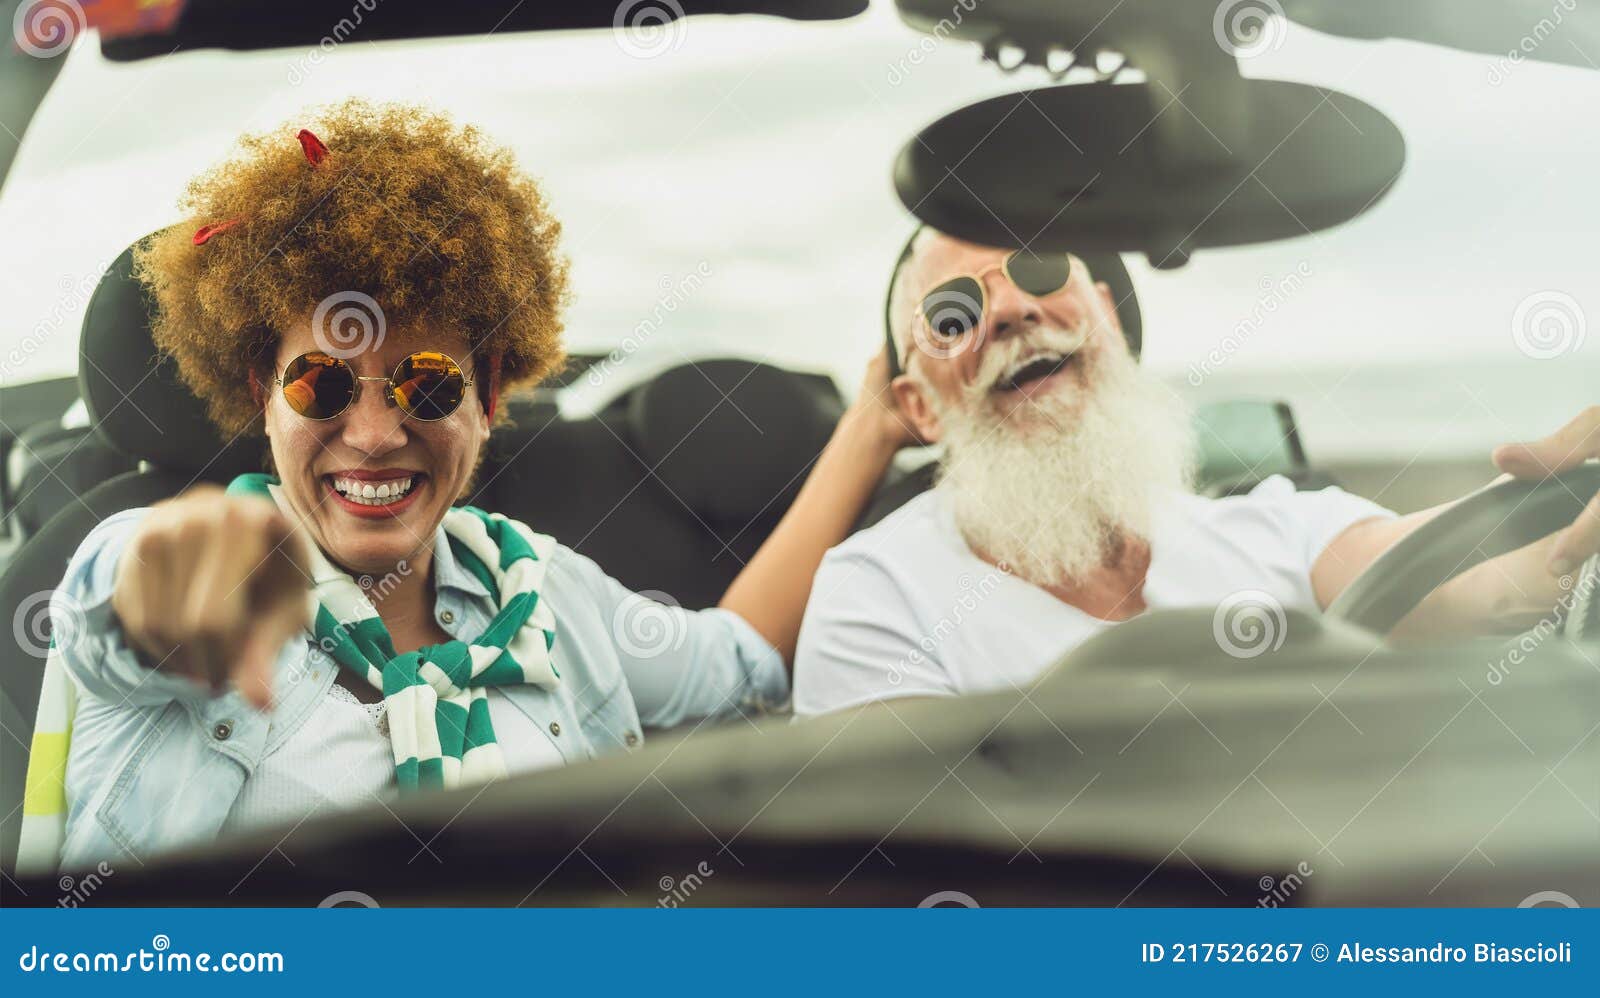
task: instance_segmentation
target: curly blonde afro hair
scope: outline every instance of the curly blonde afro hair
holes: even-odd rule
[[[309,322],[320,305],[334,296],[368,295],[379,305],[386,328],[450,328],[465,334],[481,380],[490,357],[499,356],[501,394],[539,382],[562,365],[562,314],[569,297],[568,264],[557,248],[561,229],[537,184],[517,169],[508,151],[488,143],[479,132],[426,109],[350,100],[274,132],[241,138],[239,156],[193,180],[180,203],[187,220],[153,236],[135,250],[135,273],[154,299],[152,333],[157,348],[175,357],[181,378],[205,403],[212,420],[227,437],[263,432],[250,378],[269,382],[280,331]],[[327,156],[314,166],[296,134],[307,128],[326,146]],[[202,244],[197,232],[209,225],[216,229]]]

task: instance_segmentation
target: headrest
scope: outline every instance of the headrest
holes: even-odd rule
[[[691,363],[668,370],[634,391],[629,403],[628,420],[640,457],[678,499],[701,516],[726,523],[746,523],[765,513],[787,508],[778,497],[797,490],[809,465],[826,444],[843,407],[833,383],[823,376],[798,374],[748,360],[720,359]]]
[[[205,407],[180,380],[174,360],[158,354],[152,340],[149,320],[152,304],[132,272],[133,247],[129,247],[110,265],[89,302],[80,341],[79,387],[93,426],[110,443],[125,454],[167,470],[212,476],[258,470],[263,446],[259,438],[242,438],[226,446],[205,413]]]

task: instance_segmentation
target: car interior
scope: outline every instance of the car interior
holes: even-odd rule
[[[1565,621],[1567,639],[1539,643],[1487,713],[1469,681],[1516,646],[1500,638],[1414,646],[1384,640],[1408,610],[1447,578],[1560,527],[1600,485],[1589,466],[1551,484],[1502,483],[1481,491],[1389,552],[1322,617],[1290,611],[1286,640],[1261,657],[1231,658],[1216,647],[1212,609],[1145,614],[1080,646],[1038,687],[789,725],[783,719],[699,729],[628,756],[339,817],[184,850],[118,875],[121,904],[302,904],[347,879],[381,885],[394,904],[653,904],[658,870],[701,860],[708,829],[730,869],[704,895],[714,903],[912,904],[938,883],[1014,904],[1254,904],[1263,875],[1308,859],[1325,872],[1295,904],[1488,904],[1528,882],[1559,877],[1566,891],[1600,891],[1592,816],[1600,764],[1600,674],[1591,661],[1595,606],[1583,600]],[[989,0],[951,28],[948,2],[897,0],[905,24],[978,49],[988,59],[1065,72],[1062,53],[1114,54],[1104,80],[1035,88],[962,107],[910,135],[891,169],[895,193],[918,221],[983,244],[1005,245],[1027,231],[1042,249],[1077,252],[1112,289],[1134,355],[1146,334],[1127,257],[1174,270],[1206,250],[1320,233],[1381,206],[1408,157],[1400,128],[1371,103],[1327,88],[1247,78],[1212,38],[1213,5],[1137,0],[1053,4]],[[592,559],[629,588],[688,607],[712,606],[786,511],[846,404],[832,377],[731,355],[670,366],[579,416],[563,410],[562,396],[600,356],[578,355],[552,382],[507,403],[513,425],[495,431],[470,503],[526,521]],[[261,467],[259,442],[221,440],[149,336],[148,307],[126,248],[99,281],[80,331],[78,377],[0,386],[0,613],[30,622],[35,641],[0,661],[0,720],[13,737],[0,763],[0,869],[13,870],[27,756],[49,624],[36,605],[101,518]],[[1308,453],[1289,403],[1277,397],[1212,399],[1196,408],[1197,490],[1212,496],[1242,495],[1273,474],[1314,490],[1340,481]],[[1460,19],[1449,3],[1282,1],[1287,18],[1350,37],[1401,37],[1474,51],[1501,52],[1512,15]],[[193,1],[172,34],[102,40],[108,59],[160,58],[176,43],[231,48],[296,46],[324,30],[311,3],[233,5]],[[937,456],[920,451],[891,470],[856,529],[872,526],[936,482]],[[384,30],[409,38],[488,31],[468,9],[446,18],[416,2]],[[735,9],[819,20],[845,19],[864,4],[683,3],[686,12]],[[560,14],[530,5],[504,31],[603,25],[599,4]],[[536,468],[566,467],[570,489],[540,489]],[[1179,90],[1199,114],[1149,115]],[[1142,83],[1113,81],[1128,62],[1147,73]],[[451,855],[448,877],[430,878],[438,853]],[[1058,126],[1023,128],[1029,114]],[[1480,848],[1494,863],[1462,862]]]

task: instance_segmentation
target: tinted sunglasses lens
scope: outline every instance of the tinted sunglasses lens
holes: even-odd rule
[[[978,281],[970,277],[957,277],[940,285],[923,298],[921,308],[930,328],[942,338],[953,338],[966,334],[980,324],[983,306],[983,291]]]
[[[1015,285],[1025,292],[1036,297],[1042,297],[1059,291],[1066,285],[1070,275],[1070,258],[1065,254],[1036,254],[1026,251],[1021,251],[1011,255],[1006,262],[1007,274]]]
[[[464,396],[465,378],[459,366],[447,355],[435,352],[420,352],[402,360],[393,377],[393,391],[396,403],[412,417],[422,420],[436,420],[446,418],[458,408]]]
[[[283,374],[282,394],[289,406],[301,416],[313,419],[327,419],[337,415],[348,407],[353,397],[355,384],[353,372],[343,361],[321,353],[307,353],[290,362]]]

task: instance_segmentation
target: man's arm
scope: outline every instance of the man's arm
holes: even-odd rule
[[[1405,637],[1451,634],[1513,633],[1531,627],[1550,614],[1567,591],[1561,580],[1600,548],[1600,495],[1591,499],[1573,524],[1530,545],[1477,565],[1437,589],[1397,626],[1396,634]],[[1313,565],[1312,580],[1318,603],[1325,608],[1382,552],[1450,506],[1455,501],[1390,520],[1371,520],[1355,524],[1336,537]],[[1555,433],[1539,441],[1508,444],[1495,449],[1492,460],[1500,470],[1521,479],[1544,480],[1600,455],[1600,408],[1592,406]]]
[[[1524,631],[1549,615],[1565,591],[1545,567],[1559,534],[1554,534],[1535,543],[1477,565],[1435,590],[1396,626],[1394,635],[1410,639],[1449,635],[1464,636]],[[1325,608],[1384,551],[1451,505],[1454,501],[1394,519],[1363,521],[1343,531],[1328,546],[1312,568],[1312,583],[1319,605]]]

